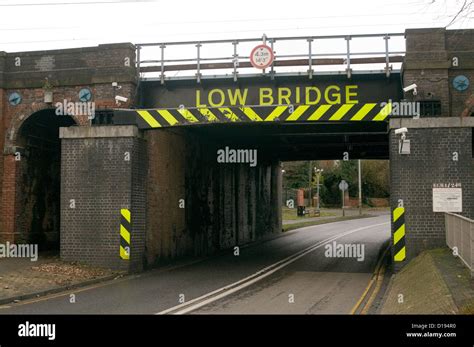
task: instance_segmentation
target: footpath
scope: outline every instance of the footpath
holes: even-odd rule
[[[458,257],[453,256],[452,252],[448,247],[424,251],[392,277],[384,296],[383,303],[378,313],[387,314],[474,314],[474,280],[471,276],[469,271]]]
[[[88,266],[71,262],[65,262],[60,260],[58,255],[48,254],[41,254],[36,261],[32,261],[28,258],[0,258],[0,304],[4,304],[28,299],[88,285],[119,277],[123,274],[112,270]]]

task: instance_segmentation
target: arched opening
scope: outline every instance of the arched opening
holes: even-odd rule
[[[71,116],[57,116],[54,109],[45,109],[32,114],[21,126],[18,133],[18,143],[21,155],[19,163],[18,191],[17,196],[20,203],[18,222],[19,242],[39,244],[39,250],[59,250],[60,192],[60,172],[61,152],[59,134],[59,128],[76,124]]]

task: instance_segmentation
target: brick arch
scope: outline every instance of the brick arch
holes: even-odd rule
[[[22,108],[17,112],[13,116],[11,120],[7,131],[5,135],[5,148],[10,148],[18,145],[18,135],[22,126],[25,122],[27,120],[38,112],[40,111],[54,109],[52,106],[44,103],[34,103]],[[74,120],[77,125],[86,125],[88,120],[86,116],[79,116],[71,115],[70,117]]]
[[[57,212],[59,208],[58,189],[59,165],[60,141],[57,132],[58,126],[66,126],[83,123],[87,117],[71,117],[55,116],[55,109],[45,104],[40,105],[32,103],[29,107],[25,106],[21,107],[11,116],[9,126],[5,138],[5,149],[3,159],[3,168],[1,203],[3,216],[0,227],[4,231],[0,238],[21,243],[25,242],[41,244],[42,247],[51,247],[59,242],[59,221]],[[46,128],[37,127],[35,122],[44,116]],[[45,140],[54,140],[53,147],[45,150],[43,146]],[[36,143],[31,146],[27,139],[30,134],[35,142],[44,142],[38,146]],[[17,152],[21,154],[20,161],[15,157]]]

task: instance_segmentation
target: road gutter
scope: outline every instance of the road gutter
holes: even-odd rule
[[[367,314],[374,301],[380,290],[384,277],[386,267],[383,261],[387,254],[390,249],[390,244],[384,251],[380,257],[377,264],[371,279],[368,284],[362,295],[352,309],[350,314]],[[366,298],[375,283],[375,287],[370,296],[366,301]],[[365,301],[365,303],[362,307],[362,305]]]

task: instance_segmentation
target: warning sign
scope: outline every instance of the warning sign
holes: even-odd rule
[[[256,68],[260,69],[264,69],[270,66],[273,62],[274,58],[274,54],[272,48],[264,44],[263,44],[256,46],[252,51],[250,55],[250,61],[252,65]]]
[[[441,188],[433,187],[433,212],[462,212],[462,188]]]

